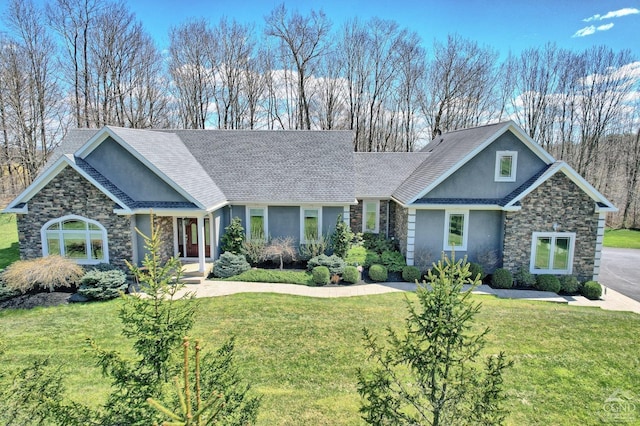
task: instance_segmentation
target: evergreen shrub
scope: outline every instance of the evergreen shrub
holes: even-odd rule
[[[402,277],[404,281],[408,282],[412,282],[419,281],[421,277],[421,273],[420,269],[414,266],[405,266],[402,270]]]
[[[102,271],[95,269],[84,274],[80,281],[81,285],[78,289],[79,294],[90,299],[97,300],[108,300],[116,298],[127,289],[126,274],[120,270],[114,269]]]
[[[386,267],[382,265],[378,264],[373,264],[369,269],[369,276],[371,280],[378,282],[382,282],[387,281],[388,276],[388,272]]]
[[[508,270],[503,268],[499,268],[494,271],[491,280],[491,287],[499,289],[508,289],[512,288],[513,284],[513,278],[512,273]]]
[[[576,277],[572,275],[564,275],[559,278],[561,288],[560,286],[560,291],[565,294],[577,294],[580,289],[580,283]]]
[[[556,276],[548,274],[543,274],[536,277],[536,282],[535,289],[542,291],[548,291],[556,293],[560,292],[561,286],[560,281]]]
[[[224,252],[214,264],[213,271],[213,276],[219,278],[226,278],[237,275],[250,269],[251,268],[244,255],[234,254],[230,252]]]
[[[352,284],[359,282],[360,278],[360,274],[357,268],[358,267],[348,265],[344,267],[344,269],[342,277],[343,281]]]
[[[591,300],[597,300],[601,297],[602,293],[602,287],[598,282],[594,281],[587,281],[582,288],[582,292],[583,296]]]
[[[326,266],[329,270],[331,274],[342,274],[345,266],[345,261],[337,255],[328,256],[324,254],[321,254],[310,259],[307,263],[307,269],[310,270],[318,266]]]
[[[330,272],[328,267],[324,266],[317,266],[312,269],[312,273],[313,281],[316,285],[320,286],[324,286],[330,282]]]

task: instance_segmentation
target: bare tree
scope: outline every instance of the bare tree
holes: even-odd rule
[[[213,65],[210,61],[212,41],[212,31],[204,20],[189,22],[171,30],[170,34],[169,61],[169,71],[173,81],[174,94],[178,107],[180,122],[185,128],[204,129],[210,116],[209,109],[216,89],[213,74]]]
[[[296,128],[305,129],[311,129],[311,122],[307,81],[312,72],[318,57],[325,53],[328,41],[327,36],[331,28],[331,24],[323,11],[311,11],[310,16],[303,16],[296,11],[288,14],[283,3],[274,9],[269,16],[265,17],[266,23],[265,34],[279,39],[283,49],[287,51],[295,67],[297,86],[297,113]]]
[[[492,99],[494,95],[492,88],[496,80],[495,71],[497,56],[497,52],[490,48],[480,46],[475,42],[463,39],[455,35],[449,35],[446,44],[434,42],[434,58],[428,67],[428,84],[423,98],[422,107],[423,112],[432,129],[432,137],[439,131],[453,130],[472,126],[488,120],[494,115],[494,111],[486,110],[493,105],[497,113],[498,109]]]

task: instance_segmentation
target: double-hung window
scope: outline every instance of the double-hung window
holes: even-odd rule
[[[379,201],[375,200],[363,200],[363,233],[379,233]]]
[[[247,240],[265,240],[267,236],[266,229],[267,231],[267,211],[266,207],[247,207]]]
[[[495,182],[516,182],[517,156],[517,151],[497,151],[496,155],[495,174]]]
[[[463,251],[467,250],[469,219],[469,210],[465,211],[445,211],[445,218],[444,243],[444,250],[459,250]]]
[[[313,207],[301,207],[301,242],[304,243],[317,241],[321,234],[321,208]]]
[[[108,263],[109,259],[108,254],[107,233],[104,227],[98,222],[75,215],[70,215],[49,221],[42,227],[41,232],[43,255],[60,255],[74,260],[80,264],[89,264]]]
[[[530,272],[536,274],[572,274],[572,269],[575,241],[575,233],[557,232],[534,232],[532,238],[532,244],[530,268]]]

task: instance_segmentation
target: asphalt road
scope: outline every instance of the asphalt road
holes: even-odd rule
[[[619,292],[620,293],[640,302],[640,250],[635,249],[608,248],[604,247],[602,253],[601,266],[600,271],[599,282],[604,285]]]

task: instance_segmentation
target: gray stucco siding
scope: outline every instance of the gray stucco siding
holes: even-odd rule
[[[138,214],[132,217],[136,228],[146,236],[150,236],[151,232],[151,223],[149,215]],[[143,236],[136,232],[135,236],[137,249],[138,263],[142,262],[147,251],[145,247],[145,241]]]
[[[234,205],[232,206],[231,207],[231,216],[224,226],[228,226],[231,222],[232,219],[236,217],[240,218],[243,227],[246,229],[246,206],[244,205]]]
[[[336,224],[339,216],[344,213],[344,207],[326,207],[326,206],[322,208],[322,234],[326,236],[330,236],[335,230]]]
[[[426,199],[433,198],[503,198],[523,184],[545,166],[545,163],[511,132],[506,132],[474,157],[435,188],[427,194]],[[495,182],[496,151],[517,151],[516,182]]]
[[[108,177],[111,182],[135,201],[188,201],[119,144],[109,137],[89,154],[84,160],[103,175]]]
[[[469,261],[483,263],[483,259],[490,257],[502,258],[503,234],[503,212],[496,211],[470,210],[469,215],[469,222],[467,242],[467,251],[456,250],[456,259],[467,255]],[[416,259],[425,258],[437,261],[444,250],[445,226],[445,210],[416,210],[415,241],[414,249]],[[448,255],[452,254],[447,250]]]
[[[300,231],[300,208],[296,206],[268,206],[268,235],[272,238],[281,238],[292,237],[295,244],[298,244]]]

